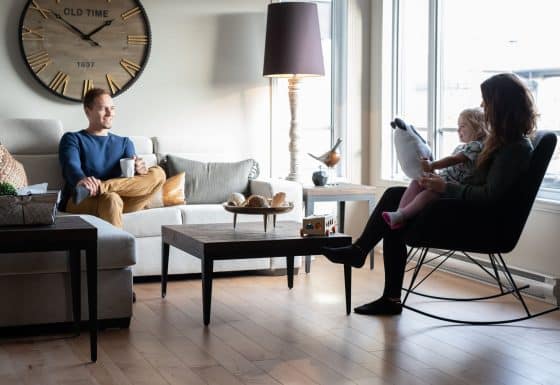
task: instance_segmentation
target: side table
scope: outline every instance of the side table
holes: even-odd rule
[[[346,183],[340,183],[324,186],[303,186],[303,199],[305,207],[305,217],[314,214],[314,206],[315,202],[332,201],[337,202],[337,215],[338,231],[344,234],[344,227],[345,205],[347,201],[367,201],[369,209],[368,211],[370,215],[375,207],[375,187],[366,185]],[[311,256],[307,255],[305,258],[305,272],[310,273]],[[374,268],[374,254],[372,249],[370,256],[370,269]]]
[[[54,224],[43,226],[18,226],[0,227],[0,253],[36,252],[41,251],[67,251],[69,256],[73,314],[74,322],[78,330],[81,319],[81,313],[80,276],[81,272],[80,259],[80,250],[86,250],[86,266],[89,319],[90,345],[91,361],[96,363],[97,357],[97,233],[97,228],[78,216],[57,217]]]

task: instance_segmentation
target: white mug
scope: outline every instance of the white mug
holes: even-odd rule
[[[122,174],[122,177],[133,177],[135,173],[135,160],[132,158],[123,158],[121,159],[120,160],[120,166]]]

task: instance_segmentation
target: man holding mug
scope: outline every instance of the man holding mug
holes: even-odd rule
[[[65,183],[60,206],[61,210],[78,214],[89,214],[97,216],[122,229],[122,213],[142,210],[165,181],[165,172],[157,166],[148,169],[142,159],[136,156],[134,145],[130,139],[110,133],[115,110],[112,98],[106,89],[94,88],[87,92],[83,100],[84,110],[89,122],[88,128],[77,132],[64,133],[59,145],[59,158]]]

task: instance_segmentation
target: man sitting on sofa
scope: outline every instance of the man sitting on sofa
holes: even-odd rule
[[[129,138],[115,135],[109,132],[115,112],[112,96],[106,90],[95,88],[87,92],[83,101],[85,113],[89,121],[88,129],[65,133],[61,139],[59,147],[59,158],[65,183],[62,195],[60,209],[71,213],[95,215],[122,229],[122,213],[137,211],[143,209],[157,190],[161,188],[165,180],[165,172],[158,166],[147,169],[143,160],[136,156],[134,145]],[[121,178],[120,158],[134,158],[135,176],[127,178]]]

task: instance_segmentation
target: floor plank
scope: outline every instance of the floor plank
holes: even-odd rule
[[[159,283],[135,284],[137,299],[130,328],[123,330],[104,330],[99,333],[98,363],[89,363],[89,339],[86,331],[79,336],[37,336],[0,339],[0,385],[82,385],[277,384],[472,385],[556,385],[560,376],[560,312],[519,324],[506,326],[458,326],[430,319],[406,310],[397,317],[373,317],[345,314],[343,269],[319,257],[314,260],[311,274],[300,273],[294,279],[294,289],[288,290],[285,276],[232,276],[214,279],[211,326],[202,325],[202,300],[200,279],[169,282],[167,298],[161,299]],[[428,309],[456,316],[478,316],[475,312],[491,318],[520,314],[514,299],[507,299],[480,305],[439,303],[411,297],[411,302]],[[376,299],[383,290],[383,272],[378,259],[374,272],[365,268],[353,270],[353,306]],[[489,294],[492,290],[490,286],[439,272],[424,284],[426,291],[465,295]],[[530,297],[527,301],[532,310],[548,306]]]

